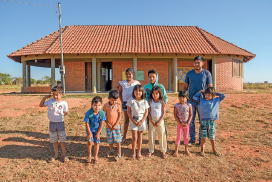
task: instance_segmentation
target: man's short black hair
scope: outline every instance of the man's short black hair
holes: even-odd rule
[[[64,92],[64,90],[62,86],[57,86],[59,85],[55,86],[52,88],[52,92],[56,91],[57,92],[60,94],[63,94]]]
[[[189,94],[187,90],[182,90],[180,91],[179,92],[178,98],[179,97],[184,97],[188,99],[189,99]]]
[[[148,75],[151,73],[153,73],[157,75],[157,71],[153,69],[151,69],[148,71]]]
[[[194,62],[197,60],[201,60],[199,61],[204,62],[204,60],[202,56],[197,56],[194,58]]]
[[[111,90],[109,93],[109,98],[112,99],[110,98],[117,99],[119,98],[119,92],[116,90]]]
[[[96,103],[100,102],[102,105],[102,98],[98,96],[95,96],[92,100],[92,106],[95,102]]]

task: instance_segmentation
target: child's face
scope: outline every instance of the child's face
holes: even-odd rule
[[[154,82],[155,84],[156,78],[156,74],[154,73],[150,73],[149,76],[149,82],[153,84]]]
[[[53,91],[53,99],[56,101],[61,101],[61,97],[64,95],[57,92],[58,91]]]
[[[142,91],[139,89],[135,90],[134,89],[134,94],[136,98],[136,99],[140,99],[142,96]]]
[[[127,72],[126,75],[127,80],[132,80],[133,78],[133,74],[131,72]]]
[[[153,99],[155,100],[159,100],[160,94],[157,90],[154,90],[152,94]]]
[[[109,100],[110,105],[114,105],[117,104],[117,100],[119,99],[108,98]]]
[[[101,110],[102,104],[101,102],[96,102],[98,103],[94,103],[93,102],[92,107],[94,111],[95,112],[99,112]]]
[[[209,93],[205,93],[205,98],[206,100],[210,100],[214,97],[211,96],[213,95]]]
[[[179,102],[182,103],[186,103],[187,102],[187,98],[185,97],[179,97]]]

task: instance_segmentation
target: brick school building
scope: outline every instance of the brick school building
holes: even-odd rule
[[[67,92],[102,92],[117,89],[119,82],[125,79],[124,73],[127,68],[133,68],[135,71],[135,79],[139,81],[144,85],[148,83],[148,77],[147,73],[149,69],[154,69],[158,71],[159,77],[159,83],[163,84],[168,92],[177,92],[183,88],[185,76],[189,70],[194,69],[193,64],[194,57],[199,55],[203,57],[205,61],[203,68],[208,70],[212,73],[213,84],[218,91],[234,90],[239,91],[243,90],[243,76],[244,64],[254,58],[256,55],[220,38],[198,27],[192,26],[163,26],[103,25],[75,25],[62,28],[62,36],[65,71],[65,84]],[[59,37],[59,32],[56,31],[8,55],[10,59],[22,64],[23,86],[21,91],[26,93],[37,92],[50,92],[51,87],[31,87],[31,66],[46,67],[51,69],[51,85],[55,85],[55,70],[61,63],[61,53]]]

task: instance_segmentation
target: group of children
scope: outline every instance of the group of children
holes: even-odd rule
[[[119,91],[115,90],[110,90],[108,98],[108,102],[102,106],[102,98],[97,96],[92,99],[92,105],[91,109],[87,111],[84,119],[86,126],[87,144],[88,152],[87,163],[99,163],[98,157],[100,137],[105,121],[107,139],[110,149],[106,154],[106,156],[114,154],[113,145],[116,142],[118,151],[115,160],[122,160],[121,149],[121,143],[125,143],[128,129],[128,125],[132,133],[132,151],[130,159],[144,159],[141,153],[143,132],[148,129],[148,152],[147,157],[151,157],[154,153],[156,133],[158,137],[161,154],[163,159],[167,158],[167,132],[164,119],[166,111],[166,106],[168,99],[164,86],[158,83],[158,73],[154,70],[149,70],[148,74],[149,84],[143,86],[137,81],[133,79],[134,71],[130,68],[126,70],[126,80],[122,81],[119,86]],[[68,111],[67,103],[61,99],[63,92],[63,87],[57,86],[52,89],[53,93],[53,99],[45,101],[46,99],[51,97],[51,95],[43,97],[39,107],[48,107],[49,129],[50,142],[53,143],[55,155],[48,162],[53,162],[58,156],[58,141],[60,141],[63,153],[63,158],[64,162],[68,162],[69,160],[66,154],[65,146],[66,136],[64,122],[64,117]],[[200,127],[201,147],[200,155],[204,157],[204,145],[206,136],[211,140],[213,153],[218,156],[222,156],[215,148],[215,124],[214,120],[219,120],[219,103],[225,98],[225,94],[217,93],[213,87],[207,88],[194,95],[194,100],[199,103],[201,110],[201,123]],[[174,156],[178,156],[178,148],[183,134],[185,148],[186,155],[191,155],[188,149],[188,139],[189,127],[192,116],[192,106],[187,102],[189,95],[187,90],[181,90],[178,95],[179,101],[174,107],[174,117],[177,123],[177,133]],[[122,115],[122,110],[124,113],[124,131],[122,139],[120,122]],[[94,160],[91,159],[92,155],[91,153],[92,145],[94,145]],[[122,105],[118,103],[118,99],[122,101]],[[136,145],[138,149],[136,154]]]

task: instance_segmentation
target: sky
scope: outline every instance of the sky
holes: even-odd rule
[[[244,65],[244,76],[245,82],[261,82],[268,81],[272,84],[272,58],[270,55],[272,48],[272,13],[271,9],[272,5],[272,0],[229,0],[225,1],[213,0],[141,0],[44,0],[17,0],[21,2],[57,6],[61,2],[62,27],[69,25],[163,25],[186,26],[197,26],[215,35],[255,54],[255,58]],[[22,77],[22,65],[8,58],[7,55],[59,29],[58,12],[57,8],[11,2],[0,0],[0,73],[8,73],[13,77]],[[35,79],[40,79],[46,75],[49,77],[51,73],[50,68],[45,68],[31,67],[31,77]],[[56,80],[61,79],[57,68],[56,69]]]

